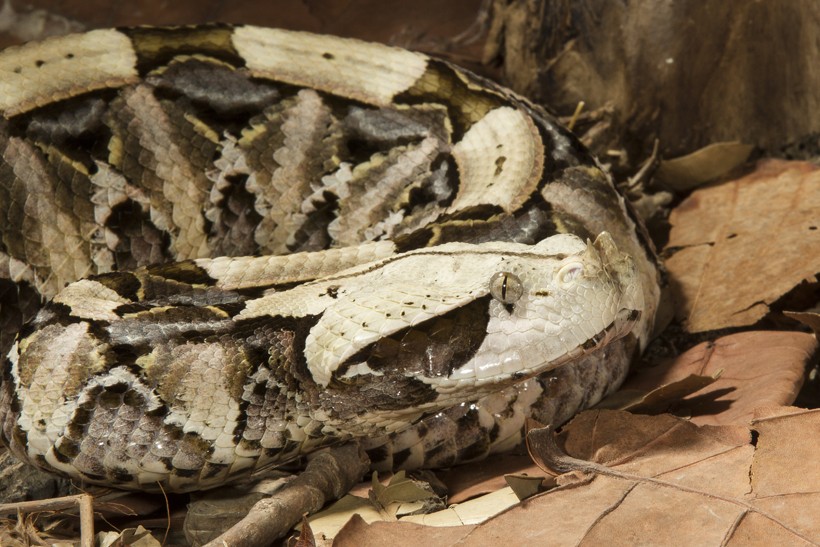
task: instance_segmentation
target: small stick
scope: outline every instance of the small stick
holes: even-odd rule
[[[11,515],[25,513],[49,511],[60,511],[79,507],[81,537],[80,541],[81,547],[94,547],[93,501],[93,497],[87,493],[78,495],[47,499],[4,504],[0,504],[0,515]]]
[[[579,101],[573,114],[567,125],[568,131],[572,131],[579,117],[585,106],[585,101]]]
[[[259,547],[269,545],[275,539],[283,536],[302,519],[304,514],[318,511],[325,503],[342,497],[360,480],[369,467],[369,460],[356,442],[332,448],[320,454],[310,461],[303,472],[270,498],[263,499],[256,503],[247,516],[221,535],[207,543],[205,547]]]

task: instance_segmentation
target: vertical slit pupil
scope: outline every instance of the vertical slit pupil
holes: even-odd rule
[[[506,300],[507,286],[508,275],[504,275],[503,278],[501,288],[501,294],[502,300]]]

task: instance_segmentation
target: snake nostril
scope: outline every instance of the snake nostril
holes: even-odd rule
[[[557,275],[558,282],[562,284],[567,284],[583,275],[584,271],[584,265],[578,262],[573,262],[563,266],[559,271]]]

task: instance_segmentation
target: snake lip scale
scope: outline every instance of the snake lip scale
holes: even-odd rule
[[[349,39],[249,26],[207,25],[93,30],[0,51],[0,213],[5,217],[0,237],[0,350],[4,356],[0,389],[0,439],[15,455],[45,470],[87,482],[129,489],[191,491],[247,480],[330,445],[356,440],[365,446],[375,469],[448,466],[503,451],[520,442],[523,421],[562,422],[616,388],[651,332],[660,289],[657,260],[640,223],[600,166],[569,132],[524,98],[453,65],[412,51]]]

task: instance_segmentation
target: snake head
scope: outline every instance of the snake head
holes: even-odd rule
[[[638,274],[632,259],[619,251],[611,235],[604,231],[593,241],[584,243],[576,237],[559,235],[545,240],[534,247],[532,256],[521,256],[509,262],[508,270],[503,273],[507,284],[506,299],[498,288],[498,273],[490,282],[490,293],[493,298],[489,303],[486,339],[472,359],[455,369],[441,383],[440,392],[524,378],[547,371],[597,349],[629,333],[640,318],[643,306]]]
[[[342,330],[347,338],[340,356],[308,354],[308,366],[316,365],[314,377],[327,378],[326,391],[334,401],[350,401],[351,409],[370,408],[364,417],[360,411],[356,423],[370,422],[395,429],[410,419],[461,402],[466,402],[567,363],[630,333],[643,312],[639,277],[631,257],[619,251],[612,237],[604,231],[592,243],[571,235],[556,235],[533,246],[506,243],[450,244],[408,253],[383,268],[372,269],[359,279],[367,285],[361,289],[347,288],[346,299],[326,309],[318,328],[327,317],[327,330],[315,329],[307,341],[317,348],[334,347]],[[352,331],[367,309],[368,324],[382,324],[380,334]]]

